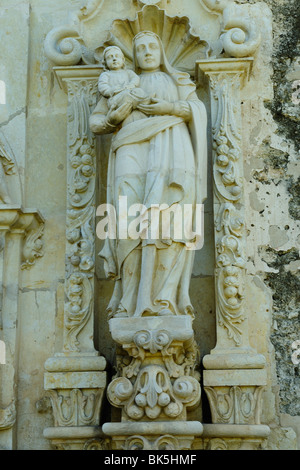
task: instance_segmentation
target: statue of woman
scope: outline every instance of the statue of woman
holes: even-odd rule
[[[106,98],[101,99],[91,116],[90,123],[91,130],[96,134],[114,133],[110,150],[107,187],[107,203],[115,206],[118,216],[118,198],[126,195],[128,207],[138,203],[153,215],[152,209],[157,208],[162,219],[165,208],[180,207],[184,214],[184,206],[188,205],[195,210],[196,204],[202,204],[206,198],[207,162],[207,139],[206,134],[207,120],[205,107],[196,94],[196,88],[188,74],[174,69],[168,62],[160,38],[152,32],[144,31],[136,35],[133,42],[133,54],[135,70],[140,76],[140,86],[147,95],[152,97],[149,104],[141,104],[134,110],[128,101],[120,106],[108,109]],[[140,236],[105,240],[104,247],[100,254],[105,260],[105,268],[107,276],[115,280],[115,287],[108,309],[109,317],[122,317],[164,315],[194,315],[189,295],[189,287],[194,258],[194,250],[188,249],[190,241],[183,232],[180,238],[175,237],[171,227],[171,237],[165,240],[162,236],[153,237],[151,231],[140,231]],[[133,220],[128,216],[128,224]]]

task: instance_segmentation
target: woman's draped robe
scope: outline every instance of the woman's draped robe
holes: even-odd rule
[[[126,196],[128,209],[134,204],[141,204],[147,208],[146,220],[151,221],[151,208],[164,204],[171,208],[178,204],[182,210],[183,216],[185,204],[192,205],[194,215],[196,204],[202,204],[206,197],[207,175],[207,138],[206,133],[207,121],[205,107],[197,97],[194,86],[191,81],[177,79],[164,72],[141,73],[141,88],[151,96],[171,102],[188,103],[190,111],[190,119],[187,124],[182,117],[165,115],[148,117],[136,111],[124,121],[123,126],[113,137],[109,156],[107,202],[115,207],[118,221],[119,215],[119,196]],[[130,316],[155,315],[171,314],[175,315],[188,314],[194,315],[189,296],[189,287],[194,258],[194,250],[188,249],[190,240],[186,238],[184,230],[180,239],[174,239],[174,225],[171,221],[170,239],[156,238],[148,229],[148,237],[143,231],[140,237],[120,239],[106,239],[103,250],[99,254],[104,258],[106,275],[115,280],[114,292],[108,308],[109,315]],[[102,110],[95,108],[94,116],[100,115]],[[128,218],[128,226],[137,215]]]

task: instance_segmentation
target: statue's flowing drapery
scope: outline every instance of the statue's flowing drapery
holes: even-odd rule
[[[175,204],[180,205],[184,215],[184,205],[192,205],[194,211],[197,204],[202,204],[206,197],[207,177],[207,138],[206,134],[207,120],[205,107],[196,94],[194,85],[185,73],[181,73],[165,65],[161,71],[141,73],[141,88],[151,96],[176,104],[178,110],[186,110],[186,115],[181,111],[174,115],[152,116],[148,117],[139,111],[135,111],[124,121],[121,129],[113,136],[109,158],[107,197],[107,203],[115,206],[118,221],[118,202],[120,196],[126,196],[128,208],[134,204],[141,204],[148,210],[150,219],[150,208],[164,203],[171,208]],[[107,239],[100,254],[104,259],[107,276],[115,279],[115,288],[108,310],[111,315],[125,316],[194,314],[189,295],[189,287],[195,251],[187,249],[189,241],[183,231],[181,239],[173,238],[171,226],[171,238],[166,240],[149,236],[135,239]],[[101,99],[91,118],[92,129],[99,134],[107,132],[105,117],[108,111],[106,101]],[[128,217],[129,225],[134,217]]]

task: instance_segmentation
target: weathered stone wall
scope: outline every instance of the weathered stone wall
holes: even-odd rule
[[[252,148],[248,174],[250,211],[254,210],[249,227],[249,242],[252,237],[253,255],[249,253],[249,261],[256,272],[254,281],[264,289],[268,287],[272,302],[270,321],[270,338],[274,354],[274,371],[273,388],[276,406],[273,423],[279,422],[283,425],[292,424],[297,433],[299,443],[299,415],[300,391],[299,366],[293,363],[291,357],[293,352],[292,344],[300,338],[299,305],[299,161],[300,135],[299,114],[300,44],[299,40],[300,24],[300,6],[298,1],[277,1],[266,1],[272,13],[273,37],[273,47],[271,53],[271,77],[273,92],[263,100],[265,119],[257,118],[257,124],[252,129],[249,140]]]
[[[300,46],[299,37],[300,6],[298,0],[237,0],[236,3],[256,5],[263,14],[262,23],[265,29],[250,81],[242,91],[244,170],[245,175],[248,272],[246,290],[251,345],[266,357],[268,366],[268,384],[263,397],[263,422],[271,427],[271,436],[264,445],[266,449],[300,449],[300,389],[299,366],[292,361],[292,343],[300,338],[299,305],[299,240],[299,152],[300,148],[299,123]],[[46,35],[55,26],[67,24],[84,2],[77,0],[0,0],[0,35],[2,47],[0,77],[6,84],[6,105],[0,105],[0,129],[9,141],[17,160],[24,189],[24,206],[38,208],[45,219],[44,254],[29,270],[22,270],[19,287],[19,327],[15,384],[17,392],[17,416],[14,446],[19,449],[50,449],[50,442],[43,437],[43,429],[52,424],[52,412],[43,387],[44,362],[61,348],[64,299],[65,255],[67,97],[58,85],[52,70],[53,65],[46,57],[43,46]],[[191,286],[191,293],[198,315],[195,322],[196,338],[200,346],[202,358],[215,345],[214,267],[212,199],[211,195],[206,206],[206,232],[204,251],[197,255]],[[109,373],[113,370],[115,347],[110,337],[105,316],[105,309],[112,292],[112,284],[104,278],[101,262],[97,266],[97,275],[95,307],[96,315],[96,348],[107,358]],[[124,18],[133,12],[133,3],[118,1],[114,14],[107,7],[103,14],[103,31],[99,32],[99,44],[107,34],[112,17]],[[200,11],[195,0],[176,0],[173,12],[186,16],[192,2],[196,12]],[[104,164],[99,182],[99,203],[104,200],[106,168]],[[0,395],[0,408],[6,408],[11,400],[3,386]],[[6,431],[0,431],[0,448],[7,448]],[[202,414],[205,420],[210,418],[208,403],[204,400]],[[199,26],[195,15],[192,22],[196,30]],[[4,384],[2,367],[0,378]]]

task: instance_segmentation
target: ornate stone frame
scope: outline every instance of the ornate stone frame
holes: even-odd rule
[[[216,347],[204,359],[204,388],[209,400],[213,422],[209,425],[181,420],[181,432],[172,431],[168,423],[158,436],[149,423],[106,423],[102,430],[112,439],[111,448],[126,448],[161,449],[163,445],[173,448],[184,449],[199,445],[203,448],[257,448],[268,434],[269,428],[260,424],[261,393],[266,383],[265,359],[249,345],[248,322],[244,305],[243,285],[247,275],[245,265],[245,229],[242,139],[240,126],[241,118],[241,95],[243,86],[248,80],[254,60],[253,56],[260,43],[260,34],[251,19],[235,15],[235,3],[230,0],[201,0],[202,6],[215,17],[220,26],[220,49],[219,58],[206,57],[195,64],[195,81],[206,80],[210,95],[212,125],[215,239],[215,259],[217,338]],[[67,211],[66,238],[66,295],[63,351],[46,362],[45,387],[49,391],[53,406],[55,427],[45,430],[45,436],[60,448],[84,448],[90,440],[96,439],[98,449],[104,448],[104,438],[99,425],[99,411],[106,382],[105,361],[93,348],[93,314],[95,248],[93,237],[95,218],[95,178],[96,174],[95,141],[88,128],[88,115],[95,105],[97,96],[97,79],[102,69],[95,61],[95,56],[86,47],[80,35],[80,27],[68,26],[56,28],[49,33],[45,42],[45,54],[57,65],[53,70],[61,87],[68,94]],[[141,365],[145,352],[152,355],[154,346],[137,346],[135,335],[125,340],[119,337],[112,319],[110,325],[113,338],[132,358],[131,366]],[[108,394],[112,404],[128,409],[133,392],[127,378],[122,381],[109,385]],[[101,8],[102,2],[94,0],[78,14],[79,25],[96,16]],[[61,405],[63,403],[73,403],[69,421],[62,415]],[[168,348],[175,341],[177,347],[184,347],[184,341],[174,334],[168,343]],[[92,411],[87,418],[82,405],[90,400],[93,404]],[[151,3],[166,7],[164,0],[153,2],[139,1],[139,7]],[[149,322],[146,335],[152,338],[157,332]],[[106,44],[118,43],[113,31]],[[156,346],[155,353],[164,350]],[[190,377],[187,382],[193,382],[196,378]],[[165,436],[165,443],[159,442]],[[142,333],[141,328],[134,333]]]

